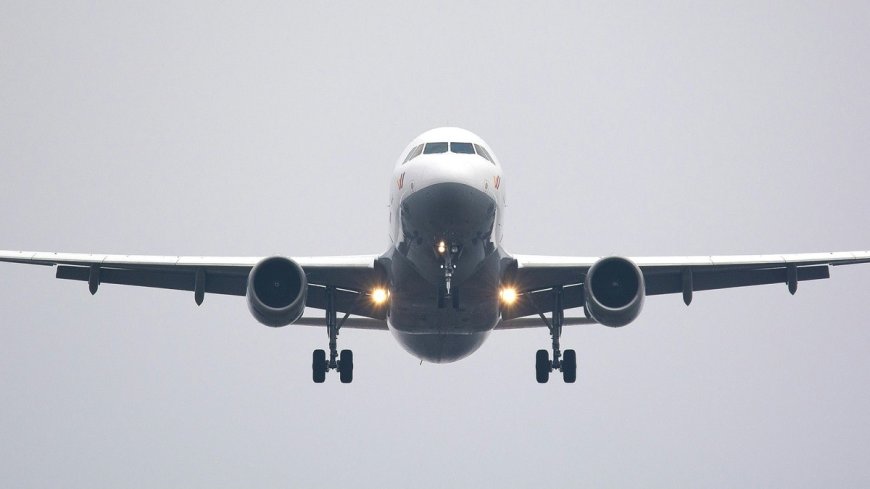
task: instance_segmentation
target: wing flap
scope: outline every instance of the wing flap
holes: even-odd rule
[[[494,329],[499,330],[523,329],[534,328],[545,328],[550,326],[538,317],[524,317],[509,320],[503,319],[496,325]],[[583,325],[592,324],[597,324],[595,321],[584,317],[565,317],[563,320],[563,326]]]
[[[109,268],[100,268],[100,283],[105,283],[176,290],[195,291],[196,273],[191,270],[168,271],[164,270],[133,270]],[[205,283],[204,292],[227,295],[242,296],[246,295],[247,275],[228,274],[213,272],[205,272]],[[74,280],[88,282],[90,277],[90,267],[61,265],[57,267],[56,278],[61,279]]]
[[[338,319],[342,329],[380,330],[385,331],[389,329],[385,320],[363,317],[350,317],[345,320]],[[309,326],[326,327],[326,321],[325,317],[309,317],[305,316],[293,323],[293,326]]]
[[[196,272],[192,270],[131,270],[100,267],[99,282],[104,283],[188,291],[194,291],[196,287]],[[343,313],[347,313],[377,320],[386,320],[386,310],[373,304],[365,293],[338,288],[335,295],[336,311]],[[225,295],[246,296],[247,275],[221,273],[217,272],[205,272],[205,292]],[[57,267],[56,277],[62,279],[88,282],[90,278],[90,267],[62,265]],[[308,290],[306,306],[318,309],[326,309],[326,288],[312,283]]]
[[[698,291],[771,284],[784,284],[788,282],[787,267],[755,270],[751,269],[738,269],[715,271],[692,271],[692,291]],[[657,295],[683,292],[682,272],[678,271],[669,272],[645,274],[646,288],[646,295]],[[825,265],[805,266],[796,268],[798,281],[826,279],[830,277],[829,267]]]
[[[202,279],[200,292],[228,295],[245,296],[249,272],[263,257],[252,257],[166,256],[66,253],[0,250],[0,261],[34,265],[57,266],[56,277],[60,279],[90,282],[93,291],[102,283],[188,291],[197,291],[197,275]],[[385,313],[368,300],[367,292],[385,283],[385,271],[378,264],[379,255],[346,255],[348,256],[292,257],[305,271],[310,286],[307,307],[325,308],[325,285],[337,287],[338,311],[383,320]],[[202,297],[198,292],[195,296],[198,304]],[[96,271],[96,279],[92,279],[92,270]]]
[[[548,267],[544,268],[520,268],[514,271],[507,281],[521,291],[537,290],[559,286],[582,283],[588,268],[571,266],[563,268]]]
[[[529,291],[582,283],[588,268],[597,261],[598,257],[556,257],[536,255],[513,255],[513,265],[508,267],[510,271],[507,278],[510,283],[520,291]]]
[[[841,252],[765,255],[746,255],[635,257],[629,258],[643,271],[647,295],[682,293],[687,304],[691,302],[693,291],[700,291],[780,283],[787,284],[790,292],[794,293],[800,281],[829,279],[831,266],[870,263],[870,251]],[[514,262],[506,275],[520,293],[520,302],[503,315],[508,319],[552,311],[552,297],[544,298],[553,288],[562,287],[573,295],[566,296],[565,309],[583,306],[582,284],[588,271],[600,257],[570,257],[527,255],[513,255]]]

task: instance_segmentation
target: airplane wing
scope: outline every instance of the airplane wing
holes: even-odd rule
[[[41,252],[0,251],[0,261],[56,267],[56,278],[88,282],[92,294],[104,283],[191,291],[199,305],[206,293],[245,296],[249,271],[264,257],[222,257],[111,255]],[[774,255],[629,257],[643,272],[647,295],[681,293],[687,305],[696,291],[767,284],[786,283],[793,292],[799,281],[830,278],[829,267],[834,266],[870,262],[870,251]],[[518,289],[521,298],[514,307],[504,311],[498,329],[514,329],[538,326],[537,320],[515,321],[519,318],[553,312],[551,296],[555,287],[562,287],[564,309],[584,306],[583,283],[586,272],[600,257],[569,257],[514,255],[515,266],[509,279]],[[359,298],[375,284],[383,283],[383,272],[377,265],[378,255],[310,257],[293,258],[305,271],[310,286],[306,306],[317,309],[326,309],[325,285],[337,286],[336,311],[379,321],[385,320],[383,310]],[[367,329],[385,329],[377,322],[351,323],[347,326]],[[573,323],[582,324],[587,322],[572,319]]]
[[[222,257],[111,255],[43,252],[0,251],[0,262],[8,262],[56,267],[56,278],[88,282],[91,293],[95,293],[100,284],[106,283],[178,290],[193,292],[198,305],[206,293],[245,296],[249,271],[264,257]],[[382,283],[382,273],[376,265],[379,255],[359,255],[355,256],[305,257],[292,258],[304,269],[309,284],[306,307],[325,309],[326,302],[325,285],[337,287],[335,300],[337,311],[374,319],[384,319],[384,312],[373,307],[370,301],[359,300],[361,294],[367,293],[374,284]]]
[[[771,255],[636,257],[629,257],[643,272],[646,295],[681,294],[687,306],[691,301],[694,291],[699,291],[769,284],[786,284],[793,294],[799,281],[830,278],[829,266],[870,263],[870,251]],[[563,307],[568,308],[582,307],[584,303],[583,284],[587,271],[601,257],[566,257],[523,255],[514,255],[515,265],[510,279],[515,285],[522,300],[504,316],[505,320],[548,312],[552,312],[552,300],[548,299],[555,287],[563,287]]]

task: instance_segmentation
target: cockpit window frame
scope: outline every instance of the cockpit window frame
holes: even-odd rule
[[[482,145],[475,143],[450,141],[450,142],[437,141],[419,144],[411,149],[402,163],[403,165],[414,159],[422,154],[444,154],[449,152],[456,154],[475,154],[485,159],[494,165],[496,164],[494,160],[487,150]],[[469,145],[473,152],[454,151],[454,145]],[[443,149],[443,151],[435,151],[425,152],[431,146],[437,149]]]
[[[491,156],[485,148],[480,145],[475,143],[474,145],[473,143],[474,148],[478,155],[482,157],[494,165],[495,165],[495,162]]]
[[[457,154],[471,154],[471,155],[475,154],[475,149],[473,143],[463,142],[450,142],[450,152]],[[456,146],[467,147],[468,151],[457,151],[453,148]]]
[[[419,144],[410,151],[407,156],[403,162],[403,165],[407,163],[421,154],[423,150],[424,144]]]
[[[427,142],[424,147],[423,154],[443,154],[449,152],[449,142],[443,141],[439,141],[435,142]],[[433,151],[429,151],[430,148],[434,148]],[[442,146],[443,144],[443,150],[440,150]],[[441,151],[434,150],[436,148]]]

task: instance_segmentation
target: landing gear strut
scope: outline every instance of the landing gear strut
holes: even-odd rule
[[[563,355],[560,349],[560,339],[562,328],[564,322],[563,293],[562,287],[557,287],[553,289],[554,302],[552,315],[549,321],[542,313],[538,313],[549,328],[552,340],[552,362],[548,351],[543,349],[536,351],[536,379],[538,383],[547,383],[551,372],[555,370],[561,370],[564,382],[573,384],[576,380],[576,352],[571,349],[565,351]]]
[[[442,256],[442,261],[441,268],[444,274],[442,284],[438,287],[437,302],[438,308],[444,308],[448,299],[451,301],[451,304],[454,309],[459,309],[459,297],[458,290],[452,285],[454,271],[457,267],[456,261],[458,260],[462,249],[458,244],[449,244],[449,248],[443,240],[436,245],[436,253]]]
[[[340,355],[337,348],[337,338],[341,325],[350,313],[345,315],[341,322],[337,321],[335,302],[335,287],[330,286],[326,287],[326,316],[327,330],[329,337],[329,359],[323,349],[314,350],[312,361],[312,378],[315,383],[323,383],[328,370],[338,370],[341,383],[351,383],[353,379],[353,354],[351,350],[341,350]]]

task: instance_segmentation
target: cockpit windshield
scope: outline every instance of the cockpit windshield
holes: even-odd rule
[[[428,142],[430,143],[421,144],[413,148],[408,154],[402,164],[407,163],[422,154],[440,154],[450,152],[458,154],[477,154],[491,163],[495,164],[495,162],[486,150],[481,145],[465,142]]]
[[[450,142],[450,151],[454,153],[467,154],[473,154],[475,153],[473,145],[471,143],[455,142]]]
[[[425,154],[446,153],[448,150],[448,142],[431,142],[426,144],[423,153]]]

